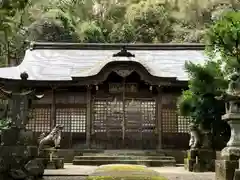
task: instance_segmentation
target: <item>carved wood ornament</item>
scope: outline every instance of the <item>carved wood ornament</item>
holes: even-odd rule
[[[133,71],[134,70],[126,69],[117,69],[113,71],[118,74],[120,76],[124,78],[130,75]]]
[[[133,69],[119,68],[117,69],[115,69],[114,72],[116,72],[119,76],[124,77],[129,76],[133,71]],[[113,54],[113,57],[135,57],[135,55],[127,51],[125,47],[123,47],[121,51],[115,54]]]
[[[121,51],[115,54],[113,54],[113,57],[135,57],[135,55],[127,51],[126,47],[124,47],[126,46],[122,47]]]

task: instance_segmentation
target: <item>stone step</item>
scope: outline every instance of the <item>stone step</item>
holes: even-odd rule
[[[113,155],[120,155],[118,156],[122,155],[127,156],[127,155],[134,156],[164,156],[165,154],[163,152],[154,150],[105,150],[104,153],[100,153],[98,154]]]
[[[106,160],[98,159],[80,159],[74,159],[73,161],[73,165],[96,165],[113,164],[138,164],[155,167],[170,166],[176,166],[176,161],[174,159],[170,160],[159,160],[151,159],[153,160],[148,159],[142,160],[130,159],[119,160],[121,159],[110,160],[104,159]]]
[[[100,155],[96,155],[94,156],[76,156],[75,155],[74,160],[175,160],[174,157],[168,156],[114,156]]]

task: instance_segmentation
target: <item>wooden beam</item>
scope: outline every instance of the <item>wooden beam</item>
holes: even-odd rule
[[[87,106],[86,121],[86,144],[87,148],[89,148],[90,150],[91,146],[91,110],[92,104],[91,106],[92,102],[91,97],[91,92],[92,86],[87,86]]]
[[[158,142],[157,149],[160,150],[162,149],[162,95],[163,97],[162,87],[157,87],[158,94],[157,95],[157,106],[156,110],[157,126]]]
[[[128,50],[204,50],[207,45],[203,44],[195,43],[156,43],[158,44],[152,43],[140,43],[136,44],[128,43],[75,43],[47,42],[31,42],[30,49],[30,50],[39,49],[66,49],[87,50],[118,50],[124,47]]]
[[[52,130],[56,124],[56,91],[55,87],[52,87],[52,95],[51,110],[51,121],[50,124]]]

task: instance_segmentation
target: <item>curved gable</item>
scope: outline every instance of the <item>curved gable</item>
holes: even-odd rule
[[[136,72],[140,75],[141,79],[147,82],[156,84],[158,80],[176,80],[176,77],[160,77],[154,76],[151,72],[151,68],[146,65],[145,65],[133,58],[131,58],[131,60],[127,58],[121,58],[121,60],[117,59],[116,59],[106,62],[100,66],[95,66],[87,72],[86,71],[85,77],[91,78],[91,79],[95,80],[96,83],[100,82],[105,81],[111,72],[115,72],[120,76],[125,77],[131,74],[131,72],[135,71]],[[82,76],[77,76],[77,74],[76,74],[71,77],[74,79],[81,79],[84,77]]]

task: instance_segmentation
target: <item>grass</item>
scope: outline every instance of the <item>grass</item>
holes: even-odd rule
[[[101,170],[106,172],[109,171],[143,171],[147,170],[146,166],[140,165],[132,165],[128,164],[130,165],[126,164],[127,165],[123,164],[118,164],[120,165],[109,165],[101,166],[96,170]]]
[[[94,172],[85,179],[87,180],[168,180],[164,177],[163,177],[157,172],[147,168],[146,166],[138,165],[118,164],[120,165],[107,165],[101,166],[94,171],[96,172]]]

